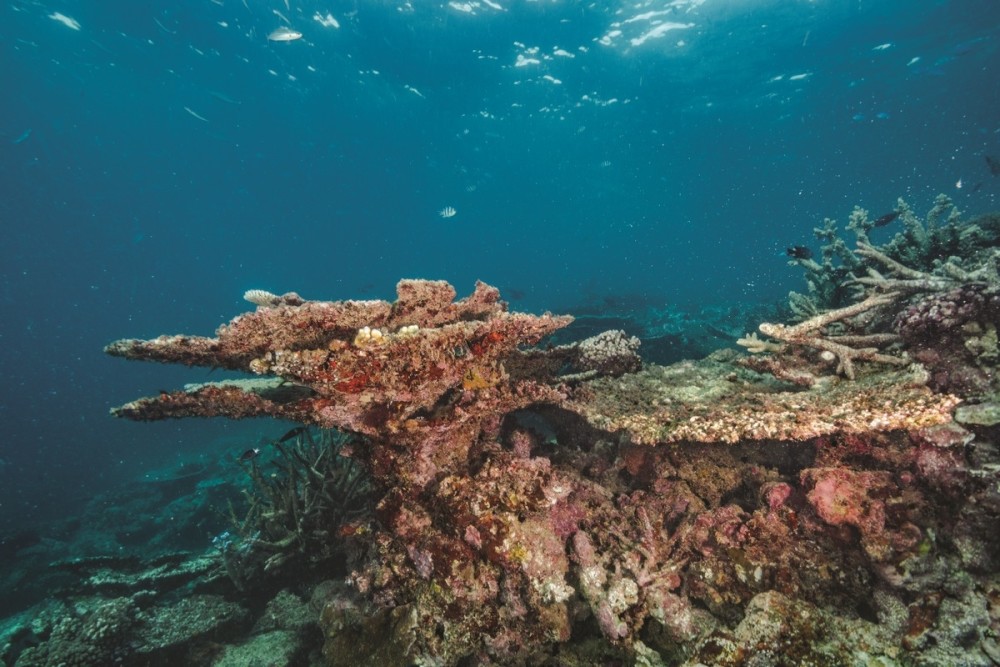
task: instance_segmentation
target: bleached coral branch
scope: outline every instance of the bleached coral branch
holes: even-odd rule
[[[756,333],[751,333],[746,336],[737,340],[737,344],[747,348],[748,352],[754,354],[758,354],[766,352],[777,353],[784,351],[785,347],[784,345],[765,340],[758,337]]]
[[[814,335],[822,328],[832,323],[847,319],[881,306],[894,302],[900,295],[895,293],[885,293],[872,295],[860,302],[836,309],[824,312],[796,325],[771,324],[765,323],[760,325],[761,332],[778,339],[787,342],[800,344],[804,340]]]
[[[781,324],[763,323],[758,327],[762,333],[790,345],[798,345],[820,350],[838,361],[837,372],[851,379],[855,378],[854,361],[866,361],[896,365],[905,365],[909,362],[903,358],[881,353],[873,346],[898,340],[894,334],[828,336],[823,333],[823,328],[833,323],[851,318],[896,301],[901,296],[897,291],[872,295],[860,302],[842,308],[824,312],[794,326]],[[752,347],[745,343],[754,341],[746,339],[740,342],[752,351],[764,351],[765,347],[759,343]],[[768,351],[778,351],[772,345]],[[853,347],[857,345],[866,347]]]
[[[957,281],[913,269],[893,259],[881,251],[872,246],[859,241],[856,252],[864,257],[881,264],[898,278],[887,278],[874,269],[869,269],[867,277],[856,278],[853,282],[876,290],[898,292],[910,294],[928,291],[942,291],[955,286]],[[959,267],[949,263],[944,264],[960,280],[967,278],[967,274]]]

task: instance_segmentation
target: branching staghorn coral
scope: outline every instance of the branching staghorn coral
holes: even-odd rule
[[[843,307],[858,298],[856,278],[870,269],[873,263],[885,264],[858,249],[873,246],[869,235],[877,225],[866,210],[856,205],[849,217],[846,228],[854,234],[857,247],[853,249],[839,236],[836,222],[829,218],[824,219],[823,225],[812,230],[821,243],[821,262],[808,258],[794,258],[788,263],[805,269],[808,293],[789,292],[789,306],[798,319],[805,320],[825,310]],[[894,211],[903,227],[882,249],[883,256],[915,270],[929,272],[943,261],[973,245],[989,245],[989,235],[977,225],[961,225],[959,211],[955,208],[950,198],[942,194],[937,197],[925,220],[921,220],[903,199],[899,197]]]
[[[964,236],[969,230],[967,226],[961,224],[961,213],[946,194],[938,194],[931,209],[922,221],[902,198],[898,199],[897,210],[904,230],[898,233],[885,245],[884,250],[887,255],[915,269],[929,271],[940,261],[952,256],[961,254],[965,251]],[[867,243],[868,239],[859,237],[859,241]]]
[[[854,380],[856,360],[896,365],[910,363],[905,357],[880,352],[881,347],[900,340],[889,328],[892,316],[913,296],[922,293],[939,293],[967,284],[999,285],[1000,254],[995,247],[997,234],[974,224],[961,224],[959,213],[947,196],[939,195],[925,221],[921,221],[903,199],[898,199],[896,212],[904,228],[884,247],[873,246],[868,235],[877,225],[863,208],[855,207],[847,226],[855,235],[858,243],[853,251],[837,236],[835,223],[828,218],[814,233],[824,241],[822,265],[808,258],[797,258],[792,262],[806,269],[810,295],[790,293],[790,308],[802,321],[794,325],[761,323],[761,332],[791,347],[784,347],[749,336],[737,341],[753,354],[770,353],[776,356],[747,360],[747,365],[793,383],[808,386],[814,381],[814,374],[806,370],[810,359],[792,359],[794,347],[819,350],[819,362],[837,362],[835,372]],[[853,303],[847,298],[853,293]]]
[[[821,227],[813,228],[814,235],[825,244],[821,247],[821,262],[809,258],[794,258],[789,261],[789,265],[802,267],[805,271],[808,291],[805,295],[794,291],[789,293],[789,306],[797,318],[803,320],[818,314],[822,309],[837,307],[844,304],[851,294],[850,290],[845,288],[844,283],[860,265],[861,261],[850,249],[838,234],[836,222],[830,218],[825,218]],[[856,219],[867,219],[867,212],[857,207],[852,214],[852,222]]]
[[[819,350],[824,360],[832,361],[834,357],[838,362],[836,372],[852,380],[855,376],[854,361],[861,360],[896,365],[907,365],[908,361],[899,357],[878,353],[878,346],[893,342],[899,338],[893,334],[825,335],[822,329],[835,322],[840,322],[866,313],[877,307],[893,303],[899,298],[899,293],[892,292],[884,294],[875,294],[853,305],[819,314],[801,323],[791,326],[781,324],[761,323],[760,328],[762,333],[789,344],[806,346]]]
[[[256,456],[242,463],[252,487],[243,491],[249,507],[241,519],[231,504],[228,512],[238,538],[231,538],[228,534],[214,541],[222,553],[227,574],[240,589],[262,573],[279,571],[290,563],[311,564],[344,555],[345,548],[341,533],[363,525],[370,517],[370,486],[359,465],[341,454],[342,448],[349,443],[348,437],[335,431],[324,430],[315,435],[307,429],[299,429],[295,440],[271,442],[278,455],[269,463],[261,463],[262,457]]]
[[[866,361],[894,365],[905,365],[911,362],[903,358],[879,352],[879,347],[897,341],[899,337],[891,333],[829,334],[826,329],[830,325],[866,315],[883,306],[895,304],[901,296],[899,292],[873,293],[861,302],[821,313],[795,325],[763,323],[759,326],[761,333],[780,341],[786,345],[770,343],[753,336],[742,338],[736,342],[756,354],[768,352],[782,356],[789,351],[788,346],[800,346],[819,350],[821,361],[829,363],[837,361],[836,372],[850,379],[855,379],[855,361]],[[782,378],[798,384],[812,384],[808,374],[796,373],[773,363],[765,369]]]

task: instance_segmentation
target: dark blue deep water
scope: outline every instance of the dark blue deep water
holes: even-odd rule
[[[206,371],[130,364],[104,356],[101,348],[113,339],[183,332],[205,334],[249,307],[240,297],[249,288],[297,292],[313,299],[390,298],[399,277],[448,279],[465,295],[478,278],[502,288],[515,309],[564,311],[613,299],[687,307],[732,301],[775,302],[803,284],[781,256],[786,245],[812,242],[811,229],[827,215],[844,221],[855,203],[882,214],[902,195],[921,213],[944,191],[968,214],[996,210],[1000,186],[983,159],[1000,151],[1000,1],[988,0],[654,0],[648,2],[243,0],[9,1],[0,10],[0,223],[0,425],[0,530],[65,515],[102,489],[204,450],[216,453],[259,434],[262,423],[192,422],[139,425],[109,418],[109,406],[209,377]],[[298,41],[268,41],[267,34],[284,25],[302,33]]]

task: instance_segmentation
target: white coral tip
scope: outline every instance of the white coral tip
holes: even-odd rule
[[[280,297],[266,290],[255,289],[251,289],[244,292],[243,299],[258,306],[264,307],[276,305],[280,301]]]

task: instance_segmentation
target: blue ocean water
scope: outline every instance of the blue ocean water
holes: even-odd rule
[[[477,278],[498,286],[519,310],[563,312],[611,298],[680,305],[780,300],[802,280],[781,258],[787,244],[809,244],[822,217],[845,218],[855,203],[882,214],[902,196],[921,212],[943,191],[969,214],[996,210],[1000,183],[988,170],[983,156],[1000,154],[1000,3],[994,0],[656,0],[637,2],[474,0],[467,2],[296,0],[11,1],[1,8],[0,217],[3,225],[0,336],[0,530],[70,513],[96,491],[164,463],[254,436],[260,423],[187,422],[138,425],[109,418],[109,406],[210,376],[203,370],[128,365],[101,353],[111,339],[180,332],[205,334],[248,307],[240,297],[250,287],[318,299],[390,298],[399,277],[445,278],[467,294]],[[282,26],[302,34],[291,42],[267,39]]]

